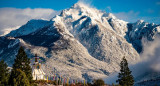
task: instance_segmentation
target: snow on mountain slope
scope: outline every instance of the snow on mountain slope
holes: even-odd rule
[[[50,66],[51,70],[47,70],[48,68],[44,68],[44,70],[48,71],[48,75],[54,68],[58,71],[67,76],[68,72],[72,72],[71,78],[80,78],[80,79],[84,78],[90,80],[96,78],[102,78],[113,72],[119,71],[119,63],[122,57],[125,55],[129,62],[134,63],[138,61],[139,57],[138,53],[132,47],[125,39],[121,34],[117,33],[113,27],[109,24],[108,19],[113,19],[119,21],[114,15],[105,13],[94,8],[91,8],[81,3],[77,3],[69,9],[63,10],[61,14],[54,17],[49,21],[41,20],[32,20],[18,29],[13,31],[4,37],[5,39],[7,36],[16,37],[12,40],[16,40],[19,41],[14,43],[8,48],[12,50],[12,47],[23,45],[25,47],[29,57],[30,57],[37,53],[41,57],[45,58],[46,61],[44,65]],[[6,45],[10,45],[9,41]],[[8,53],[7,51],[1,54]],[[12,57],[13,60],[16,57]],[[6,59],[7,62],[10,59]]]
[[[56,69],[64,76],[65,76],[69,77],[73,79],[84,79],[90,80],[94,78],[100,78],[105,77],[112,71],[116,71],[117,68],[111,67],[111,65],[104,62],[98,60],[89,55],[90,54],[86,51],[88,50],[76,40],[68,40],[67,42],[60,39],[53,44],[57,45],[53,47],[53,51],[51,51],[51,58],[47,59],[46,64],[49,68],[47,71],[45,67],[44,69],[45,69],[47,73],[49,69],[49,75],[54,67]],[[64,46],[68,49],[62,49],[56,46]],[[69,46],[66,47],[65,45],[66,42]],[[96,75],[93,75],[94,74]]]
[[[101,78],[106,77],[110,74],[114,72],[119,71],[119,64],[123,56],[125,56],[129,63],[133,64],[137,63],[140,59],[138,52],[143,47],[138,47],[141,45],[139,37],[148,37],[148,39],[153,38],[154,36],[160,29],[158,25],[145,23],[141,21],[134,23],[129,23],[122,20],[117,19],[113,14],[104,12],[88,6],[80,2],[75,4],[70,8],[63,10],[60,15],[57,15],[49,21],[43,20],[32,20],[18,29],[10,32],[10,33],[3,37],[0,37],[0,46],[4,46],[0,50],[0,59],[4,59],[9,65],[12,65],[16,54],[20,45],[24,46],[29,57],[33,57],[34,54],[37,54],[45,60],[43,67],[44,71],[49,75],[51,75],[53,70],[55,69],[64,76],[69,77],[73,79],[84,79],[91,80],[97,78]]]
[[[15,53],[16,54],[18,50],[18,46],[20,42],[20,41],[12,37],[0,37],[0,48],[1,46],[0,51],[0,58],[1,56],[0,60],[3,59],[7,62],[8,65],[12,65],[15,57]]]
[[[63,10],[60,15],[64,17],[70,18],[74,20],[77,20],[78,19],[83,15],[89,16],[95,19],[101,19],[101,16],[104,14],[102,13],[98,10],[94,8],[91,8],[84,4],[80,2],[75,4],[71,7],[71,8]]]
[[[120,36],[125,37],[127,30],[128,32],[127,22],[126,22],[122,20],[111,18],[109,19],[108,20],[108,21],[114,31],[120,35]]]
[[[52,22],[45,20],[37,20],[33,19],[33,20],[28,21],[26,25],[21,26],[20,28],[10,32],[10,33],[5,36],[9,36],[16,37],[20,36],[27,35],[39,29],[40,28],[41,28],[50,24],[51,22],[52,24]]]
[[[51,74],[54,68],[64,76],[71,77],[69,78],[76,79],[84,79],[91,80],[95,78],[101,78],[105,77],[112,72],[113,72],[117,71],[118,67],[115,66],[113,67],[110,66],[112,65],[105,62],[100,61],[91,56],[87,51],[87,49],[77,40],[70,34],[69,34],[63,30],[66,28],[60,28],[62,26],[53,24],[51,26],[44,28],[29,35],[22,36],[19,38],[9,38],[11,39],[19,42],[17,43],[25,47],[26,51],[27,52],[29,57],[30,57],[37,53],[40,57],[43,57],[46,61],[44,65],[45,66],[44,71],[49,75]],[[50,35],[44,34],[46,32],[42,30],[47,30],[51,31],[52,30],[54,34]],[[10,45],[14,45],[11,47],[14,47],[16,42],[14,42]],[[44,43],[42,44],[34,43],[38,40],[39,43]],[[53,36],[57,36],[57,39],[56,41],[55,39],[56,37]],[[42,34],[39,38],[39,35],[38,34]],[[9,48],[12,50],[13,50],[10,46]],[[60,32],[59,28],[62,30]],[[9,58],[8,60],[5,60],[8,62]],[[10,37],[6,38],[7,39]]]
[[[138,53],[131,47],[133,46],[129,44],[123,37],[125,35],[125,31],[127,31],[127,23],[121,20],[117,19],[116,18],[115,16],[110,13],[108,14],[104,12],[98,10],[94,8],[91,8],[87,6],[82,3],[78,3],[76,4],[75,4],[70,8],[62,11],[61,15],[54,18],[51,20],[53,20],[57,17],[59,17],[61,18],[61,22],[63,22],[65,23],[67,28],[74,36],[77,39],[86,47],[91,55],[97,59],[101,60],[102,61],[110,62],[112,63],[114,61],[118,64],[122,57],[125,56],[126,56],[128,60],[133,62],[133,63],[138,61],[139,57]],[[116,24],[111,26],[110,22],[107,21],[111,20],[115,23],[111,23],[114,24]],[[117,28],[119,24],[120,28]],[[125,30],[122,28],[125,27]],[[118,52],[116,53],[113,52]]]
[[[160,25],[156,25],[158,24],[144,22],[143,20],[138,20],[138,21],[134,23],[130,23],[128,24],[128,28],[127,37],[129,38],[128,41],[128,42],[132,43],[133,47],[138,51],[136,52],[140,52],[139,53],[143,51],[142,40],[142,38],[146,38],[148,41],[152,41],[154,40],[156,35],[159,33],[160,33]]]

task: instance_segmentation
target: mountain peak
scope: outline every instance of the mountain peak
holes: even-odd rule
[[[138,20],[137,23],[143,23],[145,21],[143,20]]]
[[[143,21],[145,20],[138,20],[134,23],[137,25],[145,25],[150,23]],[[153,23],[152,25],[154,25]]]
[[[112,13],[107,13],[107,17],[114,19],[116,19],[116,15],[115,17]]]
[[[73,6],[68,9],[63,10],[60,15],[61,16],[74,19],[75,20],[76,20],[82,17],[82,16],[86,16],[91,17],[91,18],[100,20],[103,14],[103,12],[99,10],[98,10],[95,8],[89,5],[82,2],[79,2],[73,5]]]

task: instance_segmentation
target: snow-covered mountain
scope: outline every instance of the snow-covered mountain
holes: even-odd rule
[[[128,38],[128,42],[132,43],[133,47],[138,51],[136,52],[140,52],[139,53],[143,51],[142,43],[141,39],[142,41],[142,38],[146,38],[148,41],[152,41],[154,40],[156,35],[159,33],[160,33],[160,25],[156,25],[158,24],[144,22],[143,20],[138,20],[138,21],[132,24],[130,23],[128,23],[128,30],[127,35],[129,39]]]
[[[45,27],[43,26],[47,26],[51,23],[53,23],[45,20],[33,20],[35,19],[28,21],[27,24],[26,24],[22,26],[17,30],[12,31],[7,35],[6,36],[16,37],[24,35],[27,35],[39,29]]]
[[[19,46],[24,46],[27,53],[30,58],[32,58],[34,54],[38,54],[38,56],[44,58],[45,62],[43,65],[44,70],[48,75],[52,74],[53,69],[55,69],[59,72],[64,76],[69,77],[73,79],[85,79],[90,80],[98,78],[102,78],[106,77],[111,73],[119,71],[119,63],[124,55],[129,62],[129,63],[133,64],[137,63],[140,59],[139,54],[143,49],[141,41],[142,37],[146,37],[150,40],[153,40],[155,35],[160,31],[160,26],[155,24],[150,24],[142,21],[138,21],[135,23],[129,23],[122,20],[117,19],[113,14],[104,12],[88,6],[80,2],[75,4],[70,8],[63,10],[60,15],[57,15],[48,21],[44,20],[30,20],[26,24],[4,36],[0,38],[0,59],[3,59],[11,66],[13,63],[18,50]]]

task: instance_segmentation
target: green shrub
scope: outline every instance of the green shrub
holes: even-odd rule
[[[104,86],[105,84],[105,83],[102,79],[98,79],[93,81],[93,86]]]

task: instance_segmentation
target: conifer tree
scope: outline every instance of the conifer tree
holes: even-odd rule
[[[13,74],[15,75],[9,76],[13,79],[10,81],[12,83],[9,85],[14,86],[30,86],[30,84],[27,77],[26,76],[26,75],[23,71],[19,69],[16,69],[12,71],[12,75]]]
[[[7,67],[8,67],[6,63],[5,64],[4,60],[1,60],[0,63],[0,86],[6,86],[8,83],[9,75],[9,71]]]
[[[131,72],[128,66],[128,63],[126,59],[125,58],[124,56],[120,64],[120,69],[121,67],[120,72],[118,76],[118,80],[115,82],[117,82],[122,86],[133,86],[134,84],[134,79],[132,75],[131,76]]]
[[[32,82],[32,72],[31,74],[32,70],[30,66],[30,60],[27,56],[25,52],[23,47],[20,47],[19,51],[18,49],[18,54],[16,56],[15,63],[14,61],[13,67],[11,74],[11,76],[14,75],[15,72],[12,72],[15,71],[17,69],[19,69],[23,71],[27,77],[30,83]],[[10,78],[10,80],[13,80],[13,78]]]

